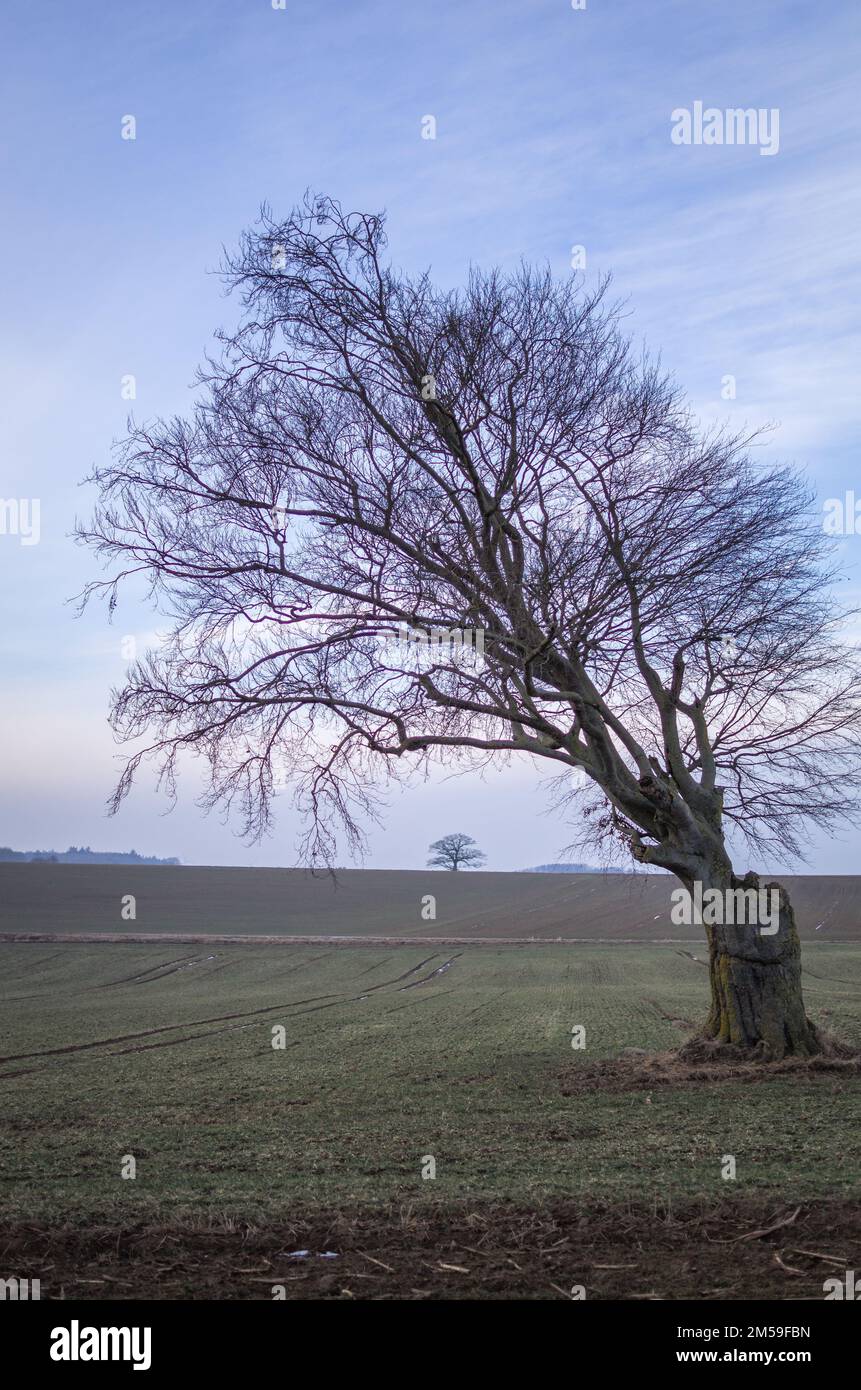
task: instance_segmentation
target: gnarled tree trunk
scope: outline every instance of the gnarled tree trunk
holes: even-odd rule
[[[778,1060],[786,1056],[811,1056],[823,1051],[823,1041],[806,1014],[802,992],[800,942],[790,899],[784,888],[776,883],[762,884],[754,873],[738,879],[730,870],[704,870],[703,887],[716,887],[725,895],[728,890],[761,890],[778,894],[777,929],[765,931],[751,923],[703,922],[709,948],[711,1006],[702,1036],[716,1044],[729,1044],[766,1060]]]

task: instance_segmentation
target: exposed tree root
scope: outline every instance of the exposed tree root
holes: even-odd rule
[[[679,1048],[677,1055],[682,1064],[736,1065],[740,1063],[766,1065],[769,1070],[829,1070],[832,1062],[847,1062],[861,1065],[861,1051],[816,1029],[819,1051],[811,1056],[785,1056],[777,1059],[762,1040],[750,1048],[702,1035],[691,1038]]]

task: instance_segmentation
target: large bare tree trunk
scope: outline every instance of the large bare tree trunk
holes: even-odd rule
[[[780,895],[776,932],[766,933],[748,924],[726,924],[704,925],[709,947],[711,1007],[702,1035],[705,1039],[742,1049],[765,1060],[778,1060],[786,1056],[811,1056],[823,1051],[823,1041],[806,1014],[802,993],[800,943],[791,903],[784,887],[774,883],[762,884],[754,873],[740,880],[723,866],[703,871],[704,888],[774,890]]]

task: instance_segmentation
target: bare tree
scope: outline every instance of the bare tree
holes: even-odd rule
[[[738,831],[756,853],[798,854],[806,826],[832,827],[856,810],[861,682],[805,488],[792,471],[756,466],[746,439],[697,429],[672,381],[627,342],[604,286],[591,292],[524,266],[511,275],[474,272],[462,292],[445,292],[385,265],[383,220],[344,212],[329,199],[309,199],[283,223],[266,211],[224,269],[246,312],[200,375],[201,399],[189,419],[132,428],[110,466],[95,473],[102,500],[80,535],[103,555],[109,575],[86,590],[115,596],[122,577],[144,574],[173,626],[168,642],[136,665],[113,702],[113,726],[124,739],[150,738],[131,755],[113,800],[118,806],[143,758],[155,757],[172,793],[182,751],[202,753],[210,774],[203,804],[237,808],[248,833],[266,830],[275,784],[287,777],[308,820],[308,858],[331,857],[339,823],[355,845],[390,777],[435,758],[467,765],[522,753],[583,774],[604,808],[590,819],[597,839],[613,834],[638,862],[670,870],[689,891],[758,886],[757,876],[736,877],[725,835]],[[768,1057],[814,1053],[823,1045],[802,1004],[799,940],[789,899],[781,888],[778,931],[707,922],[712,998],[705,1036]],[[416,643],[440,628],[480,636],[469,644]]]
[[[451,833],[432,843],[429,848],[433,852],[427,866],[457,871],[462,867],[477,867],[486,860],[486,855],[476,847],[476,841],[471,837],[462,833]]]

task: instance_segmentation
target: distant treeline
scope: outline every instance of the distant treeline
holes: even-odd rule
[[[532,867],[521,872],[544,873],[625,873],[625,869],[615,868],[600,868],[586,864],[578,863],[551,863]]]
[[[70,846],[66,851],[60,852],[53,850],[36,850],[16,851],[8,847],[0,847],[0,862],[15,862],[86,863],[149,865],[179,865],[181,861],[177,858],[162,859],[155,857],[141,856],[134,850],[123,852],[95,851],[88,847],[80,847]]]

